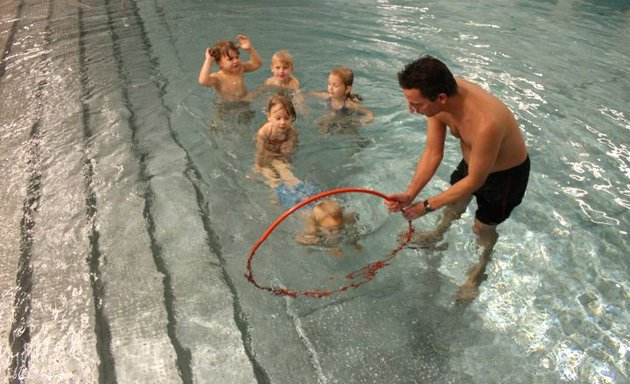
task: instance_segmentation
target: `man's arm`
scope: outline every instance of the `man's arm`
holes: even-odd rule
[[[435,173],[442,160],[444,151],[444,144],[446,136],[446,125],[434,117],[427,118],[427,137],[425,149],[417,163],[415,171],[410,183],[404,193],[395,194],[389,195],[390,200],[386,201],[386,205],[390,211],[398,211],[409,205],[428,183]]]
[[[415,198],[432,178],[441,162],[443,157],[446,134],[446,125],[440,121],[435,117],[427,118],[427,137],[425,149],[418,162],[412,179],[406,191],[406,193]]]

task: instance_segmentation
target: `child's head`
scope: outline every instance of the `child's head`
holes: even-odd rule
[[[342,206],[337,201],[330,199],[319,201],[313,208],[313,217],[318,228],[326,233],[330,235],[337,235],[341,229],[344,223],[344,218]]]
[[[214,59],[218,66],[222,69],[238,68],[240,64],[240,54],[238,48],[232,41],[226,40],[222,40],[217,42],[210,48],[209,47],[210,54]]]
[[[282,50],[277,52],[272,56],[271,63],[271,70],[275,77],[282,79],[290,74],[293,70],[293,62],[292,55],[286,50]]]
[[[343,66],[332,69],[329,74],[328,81],[328,92],[334,97],[349,97],[352,88],[354,75],[352,70],[350,68]]]
[[[296,113],[295,108],[290,98],[282,94],[276,94],[270,98],[267,109],[267,113],[268,121],[277,124],[281,124],[284,126],[290,126],[292,122],[296,120]]]

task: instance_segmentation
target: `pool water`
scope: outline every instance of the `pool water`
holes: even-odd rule
[[[630,154],[628,136],[630,5],[622,1],[459,2],[367,1],[139,1],[131,2],[1,1],[0,132],[2,230],[0,234],[0,328],[7,338],[0,348],[0,381],[46,383],[474,383],[630,383],[629,289]],[[477,258],[473,232],[474,202],[435,248],[404,248],[367,284],[323,298],[285,298],[258,289],[245,280],[245,264],[251,247],[284,209],[273,202],[273,193],[253,171],[256,130],[265,120],[266,93],[244,106],[222,110],[211,90],[196,84],[206,47],[220,39],[246,34],[265,62],[262,68],[244,77],[251,91],[271,75],[268,66],[273,52],[287,48],[294,56],[295,74],[306,91],[325,91],[328,70],[342,64],[355,70],[354,90],[376,119],[353,134],[321,134],[316,127],[326,106],[310,98],[295,124],[300,133],[300,146],[293,158],[294,174],[324,189],[358,187],[389,193],[405,190],[425,142],[425,118],[408,113],[395,75],[408,62],[427,52],[443,60],[456,75],[475,81],[502,99],[516,114],[529,148],[532,170],[525,200],[499,228],[500,237],[477,298],[467,308],[455,304],[455,293]],[[269,285],[298,289],[331,289],[343,285],[346,274],[389,255],[406,225],[400,215],[388,215],[380,198],[349,193],[338,198],[357,215],[362,250],[346,247],[341,258],[324,248],[298,246],[294,239],[302,224],[296,216],[285,220],[259,249],[252,262],[257,279]],[[421,196],[430,196],[448,187],[449,174],[461,158],[458,141],[449,136],[442,165]],[[417,231],[432,228],[437,214],[414,221]]]

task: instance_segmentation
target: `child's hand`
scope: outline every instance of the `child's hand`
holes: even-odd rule
[[[246,50],[252,49],[251,48],[251,43],[248,37],[244,35],[237,35],[237,39],[238,39],[240,44],[239,47],[240,48]]]
[[[343,251],[338,247],[334,247],[330,249],[330,253],[334,256],[338,258],[343,258],[345,255]]]
[[[293,143],[287,140],[281,144],[280,149],[281,154],[285,156],[289,156],[293,151]]]
[[[205,52],[205,59],[208,60],[212,60],[213,56],[212,55],[212,48],[207,48]]]
[[[318,239],[316,235],[312,234],[303,234],[305,233],[301,234],[296,237],[296,241],[300,244],[305,245],[315,245],[318,243]]]
[[[365,117],[363,117],[358,120],[361,125],[364,126],[368,124],[373,120]]]

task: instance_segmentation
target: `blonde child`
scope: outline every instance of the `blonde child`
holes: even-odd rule
[[[338,245],[345,239],[346,243],[358,250],[363,249],[357,242],[356,232],[350,229],[357,229],[353,225],[356,221],[356,215],[352,213],[344,213],[342,206],[334,199],[323,199],[308,205],[299,211],[298,216],[304,223],[304,228],[296,237],[297,242],[304,245],[318,245],[329,247],[332,253],[337,256],[344,255]],[[308,181],[303,182],[296,178],[292,183],[277,183],[274,188],[279,202],[284,208],[289,209],[322,191],[319,188]]]
[[[331,252],[338,257],[344,254],[338,246],[348,225],[353,225],[356,221],[356,215],[353,213],[344,213],[342,207],[336,200],[330,199],[325,199],[316,203],[310,211],[303,214],[304,228],[302,232],[297,237],[298,243],[305,245],[321,245],[331,247]],[[356,243],[356,238],[351,240],[348,244],[361,251],[361,246]]]
[[[289,90],[297,91],[300,86],[299,80],[293,76],[294,67],[292,55],[286,50],[282,50],[277,52],[272,56],[270,68],[273,76],[267,79],[263,84],[265,86],[283,88]]]
[[[352,69],[342,66],[331,69],[328,78],[328,92],[321,92],[311,93],[311,95],[327,99],[327,107],[330,112],[330,117],[361,116],[357,121],[361,124],[369,124],[373,119],[375,115],[369,110],[360,104],[361,97],[351,93],[353,84],[354,75]],[[325,126],[319,128],[326,130]]]
[[[262,60],[256,51],[252,46],[248,37],[244,35],[238,35],[239,48],[233,42],[226,40],[219,41],[205,51],[205,60],[200,71],[199,78],[199,84],[208,87],[213,87],[219,96],[224,101],[236,101],[241,100],[247,95],[247,91],[244,80],[243,73],[253,71],[259,68],[262,64]],[[245,50],[250,55],[250,61],[241,64],[239,49]],[[216,72],[211,72],[213,60],[219,68]]]
[[[293,174],[290,169],[289,159],[298,142],[298,132],[292,125],[296,118],[296,113],[291,99],[284,95],[278,94],[270,98],[267,109],[267,122],[260,127],[256,135],[256,152],[254,170],[264,175],[269,186],[274,188],[281,184],[286,184],[291,187],[295,187],[300,182]]]

